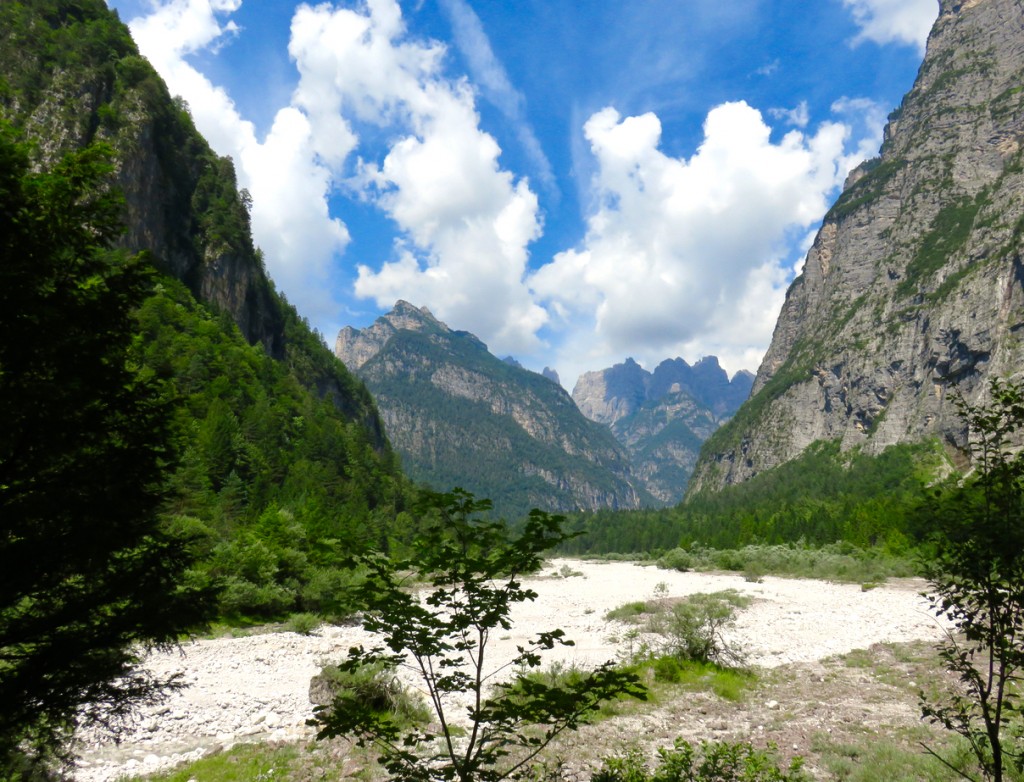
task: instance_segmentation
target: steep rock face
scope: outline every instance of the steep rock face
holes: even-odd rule
[[[251,239],[247,195],[238,191],[232,160],[218,157],[197,132],[185,106],[170,96],[163,82],[138,51],[127,30],[101,0],[52,1],[28,0],[17,3],[0,3],[0,117],[20,128],[35,145],[41,162],[48,165],[68,151],[100,140],[113,148],[116,184],[126,196],[124,247],[132,251],[147,251],[158,270],[182,281],[199,301],[229,315],[249,342],[262,345],[271,356],[292,366],[303,383],[329,398],[350,418],[361,420],[377,450],[387,450],[382,427],[368,393],[331,356],[294,312],[275,292]]]
[[[496,512],[516,516],[536,507],[558,511],[605,508],[635,508],[650,497],[632,486],[629,459],[607,429],[583,418],[564,389],[547,378],[489,354],[485,345],[470,333],[451,330],[428,311],[400,301],[392,311],[364,329],[343,328],[336,341],[336,355],[363,378],[376,398],[390,438],[410,476],[443,490],[458,485],[494,500]]]
[[[916,83],[890,118],[881,156],[853,171],[808,254],[802,274],[790,288],[769,349],[758,372],[751,400],[707,443],[691,484],[692,492],[738,482],[795,457],[817,439],[839,440],[844,449],[859,446],[875,454],[891,444],[937,437],[962,459],[966,434],[950,398],[955,389],[972,402],[983,398],[988,378],[1019,373],[1024,357],[1024,267],[1022,261],[1024,166],[1020,143],[1024,134],[1024,10],[1018,0],[943,1]]]
[[[631,359],[608,369],[585,373],[574,388],[573,399],[587,417],[610,426],[617,439],[628,451],[636,474],[651,494],[664,503],[677,502],[682,498],[703,442],[736,410],[749,394],[754,375],[745,371],[738,372],[731,381],[714,356],[702,358],[693,367],[681,358],[665,360],[651,374]]]
[[[572,397],[583,414],[591,420],[609,425],[622,418],[635,412],[647,398],[647,387],[651,375],[631,358],[627,358],[625,362],[614,366],[608,369],[588,372],[580,376],[572,392]]]

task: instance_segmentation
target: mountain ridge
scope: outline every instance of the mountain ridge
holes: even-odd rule
[[[102,0],[29,0],[0,6],[0,116],[28,133],[39,165],[47,168],[66,152],[99,141],[113,147],[114,183],[125,197],[125,232],[119,244],[132,252],[147,251],[156,269],[184,283],[197,300],[230,316],[250,344],[260,344],[271,357],[290,366],[307,386],[329,399],[348,417],[362,423],[380,454],[389,450],[369,393],[312,336],[309,327],[275,289],[251,236],[248,195],[238,188],[232,160],[216,155],[194,126],[186,104],[170,95],[163,81],[138,50],[128,30]]]

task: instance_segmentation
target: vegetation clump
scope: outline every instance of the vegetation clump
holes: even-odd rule
[[[62,759],[76,719],[113,725],[140,701],[154,698],[175,681],[157,679],[134,667],[146,648],[172,646],[180,634],[210,618],[212,603],[208,584],[186,579],[192,557],[184,540],[161,527],[158,511],[165,496],[164,470],[176,458],[162,382],[140,369],[133,311],[150,292],[154,277],[145,259],[110,249],[121,232],[121,198],[106,185],[111,169],[109,149],[96,145],[67,156],[50,170],[33,172],[25,149],[7,123],[0,123],[0,382],[0,407],[4,412],[0,450],[0,777],[33,760]]]
[[[665,598],[659,600],[627,603],[606,613],[604,618],[641,625],[642,631],[661,640],[653,645],[642,645],[639,651],[631,655],[633,662],[642,662],[667,657],[678,661],[708,664],[739,666],[743,664],[743,653],[725,636],[725,629],[736,621],[736,610],[750,605],[751,599],[733,589],[712,593],[700,593],[677,600]]]
[[[678,738],[671,748],[658,748],[658,764],[652,769],[639,750],[631,750],[621,755],[606,758],[601,766],[591,777],[591,782],[809,782],[810,778],[802,769],[803,761],[795,757],[786,768],[780,768],[775,748],[758,749],[748,742],[702,742],[698,745]]]

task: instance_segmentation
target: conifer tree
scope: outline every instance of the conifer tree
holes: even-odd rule
[[[60,757],[76,717],[113,723],[140,699],[152,697],[164,686],[133,667],[146,647],[172,645],[183,630],[201,620],[211,604],[206,592],[181,586],[189,561],[184,544],[161,533],[157,519],[165,471],[172,458],[168,444],[168,409],[157,378],[141,376],[133,357],[137,337],[133,312],[151,289],[152,272],[145,259],[110,249],[120,232],[121,198],[109,186],[109,151],[97,145],[69,155],[47,172],[32,171],[27,150],[9,126],[0,123],[0,416],[0,734],[0,771],[8,773],[26,758]]]

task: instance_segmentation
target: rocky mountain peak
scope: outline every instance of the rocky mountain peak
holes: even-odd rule
[[[448,327],[436,318],[427,307],[417,307],[404,300],[398,300],[390,312],[381,317],[396,329],[405,329],[419,331],[426,329],[439,329],[447,331]]]
[[[450,329],[443,323],[434,317],[428,308],[415,306],[404,300],[398,300],[389,313],[380,317],[368,327],[360,330],[347,325],[339,331],[335,344],[335,354],[346,366],[350,371],[356,371],[380,352],[392,336],[401,330],[419,332],[450,333]]]
[[[514,357],[499,358],[488,351],[485,344],[468,332],[451,329],[426,310],[400,300],[392,310],[364,329],[342,328],[336,341],[336,355],[362,378],[376,399],[390,439],[411,478],[444,491],[457,485],[493,500],[496,513],[513,517],[525,514],[532,506],[561,511],[606,508],[636,508],[652,499],[640,488],[635,487],[627,454],[606,428],[584,418],[560,384],[522,367]]]
[[[1019,207],[1024,194],[1024,60],[1024,15],[1019,0],[943,0],[915,84],[889,119],[880,156],[859,166],[827,216],[807,256],[802,275],[792,283],[748,403],[706,445],[690,491],[738,482],[794,458],[816,440],[838,440],[843,449],[860,448],[875,454],[892,444],[935,438],[960,455],[965,453],[965,431],[951,398],[960,393],[970,402],[983,401],[989,378],[1014,375],[1024,364],[1024,263],[1024,225]]]
[[[739,407],[749,394],[753,379],[750,372],[738,372],[731,381],[715,356],[707,356],[692,366],[679,357],[662,361],[653,372],[648,372],[631,358],[608,369],[586,373],[579,378],[572,396],[582,412],[592,420],[609,425],[618,440],[629,451],[637,476],[643,480],[648,491],[662,502],[673,503],[681,499],[702,443]]]
[[[631,358],[627,358],[624,362],[607,369],[588,372],[579,377],[572,393],[572,397],[583,414],[591,420],[601,423],[610,424],[636,411],[646,398],[650,374]]]

